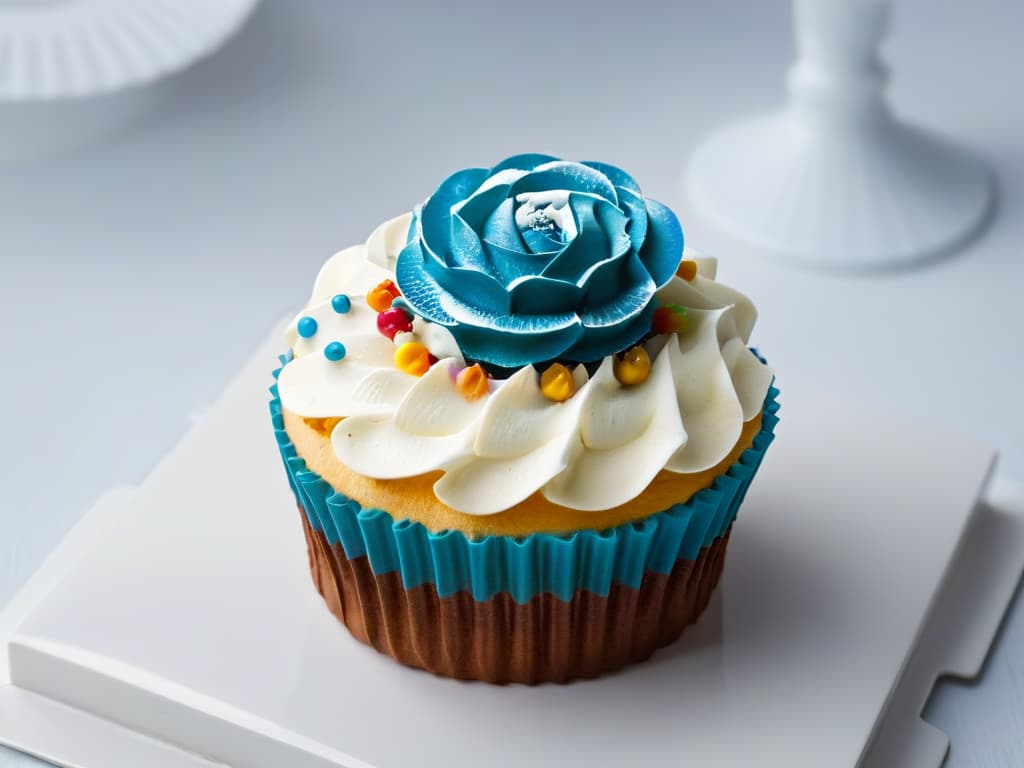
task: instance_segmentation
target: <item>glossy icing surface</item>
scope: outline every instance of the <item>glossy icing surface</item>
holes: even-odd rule
[[[414,209],[408,241],[399,254],[394,269],[404,305],[420,318],[450,328],[465,356],[508,370],[551,360],[594,361],[628,347],[649,330],[655,293],[673,276],[683,250],[683,233],[675,214],[664,205],[644,197],[635,180],[621,169],[603,163],[566,161],[546,155],[518,155],[491,167],[460,170],[446,179],[423,205]]]

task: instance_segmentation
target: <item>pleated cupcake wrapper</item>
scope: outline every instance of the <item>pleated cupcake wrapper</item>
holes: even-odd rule
[[[366,557],[374,575],[398,572],[405,590],[431,584],[440,599],[467,591],[477,602],[507,592],[516,603],[523,605],[539,594],[549,593],[566,602],[580,589],[601,597],[609,595],[613,584],[638,590],[646,573],[668,575],[680,560],[692,560],[729,529],[772,439],[778,420],[778,389],[771,385],[764,404],[761,427],[752,444],[728,470],[689,500],[636,522],[601,531],[583,530],[564,536],[539,532],[526,537],[490,536],[475,540],[456,530],[432,532],[422,525],[380,509],[367,509],[332,488],[300,459],[284,428],[281,404],[276,383],[271,389],[270,409],[275,434],[292,489],[314,533],[322,533],[328,545],[339,544],[348,560]]]
[[[649,657],[655,650],[672,642],[703,613],[723,571],[729,532],[701,550],[696,560],[679,560],[668,576],[647,572],[638,590],[614,584],[604,597],[582,589],[567,602],[548,592],[535,595],[528,603],[518,603],[505,591],[481,603],[466,590],[441,598],[430,582],[407,590],[397,571],[374,574],[365,556],[349,561],[340,544],[328,544],[323,534],[313,531],[304,514],[303,520],[313,580],[331,612],[348,627],[353,636],[405,664],[450,677],[500,683],[567,682],[576,678],[594,677]]]

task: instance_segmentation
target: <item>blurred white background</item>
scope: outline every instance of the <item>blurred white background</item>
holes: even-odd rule
[[[776,366],[784,395],[820,389],[902,419],[973,436],[1002,450],[1001,472],[1024,480],[1024,411],[1021,407],[1024,258],[1024,95],[1020,83],[1024,5],[1008,0],[961,3],[898,2],[885,56],[895,69],[890,91],[895,109],[982,152],[999,174],[999,204],[991,228],[960,254],[909,273],[852,278],[805,273],[771,263],[702,223],[682,195],[681,168],[698,139],[723,120],[779,104],[793,52],[788,2],[714,2],[462,2],[264,0],[245,28],[216,55],[153,89],[151,103],[116,135],[96,138],[88,145],[0,166],[0,347],[7,352],[0,394],[7,407],[0,515],[0,604],[4,603],[102,490],[142,479],[278,320],[304,302],[319,264],[334,251],[363,239],[378,222],[412,207],[452,169],[487,164],[524,150],[612,162],[629,170],[649,195],[677,209],[689,243],[720,258],[720,275],[752,296],[762,312],[754,340]],[[979,684],[938,692],[926,715],[953,737],[950,767],[1024,765],[1024,611],[1019,597]],[[0,766],[23,761],[0,752]]]

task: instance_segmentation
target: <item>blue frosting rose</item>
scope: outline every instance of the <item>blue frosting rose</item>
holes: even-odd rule
[[[449,176],[415,213],[408,243],[397,259],[396,281],[403,295],[402,304],[426,320],[448,327],[467,358],[506,369],[553,360],[591,362],[629,347],[649,331],[655,292],[672,278],[682,255],[683,234],[676,216],[663,204],[644,198],[637,183],[621,169],[600,163],[563,161],[543,154],[513,156],[491,169],[466,169]]]

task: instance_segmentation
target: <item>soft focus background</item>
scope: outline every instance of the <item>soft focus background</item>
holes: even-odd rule
[[[690,243],[720,258],[720,275],[752,296],[762,310],[755,341],[776,365],[783,391],[812,388],[862,402],[899,419],[968,434],[1002,450],[1001,473],[1024,480],[1024,411],[1021,407],[1024,260],[1023,5],[1016,0],[950,3],[898,0],[886,57],[896,71],[890,93],[897,110],[984,153],[998,173],[1000,201],[991,229],[961,253],[916,271],[873,277],[825,276],[779,267],[704,225],[683,198],[680,169],[698,139],[725,119],[778,104],[793,51],[787,1],[719,0],[713,2],[470,2],[265,0],[241,33],[216,55],[153,89],[154,107],[115,136],[0,167],[0,347],[7,353],[0,387],[7,427],[0,480],[7,497],[0,509],[0,605],[4,604],[87,507],[107,487],[141,481],[277,322],[304,302],[321,261],[426,196],[448,172],[528,150],[612,162],[630,171],[649,195],[677,209]],[[979,683],[940,689],[925,715],[953,737],[949,766],[1024,766],[1024,609],[1020,594]],[[29,763],[0,750],[0,765]]]

